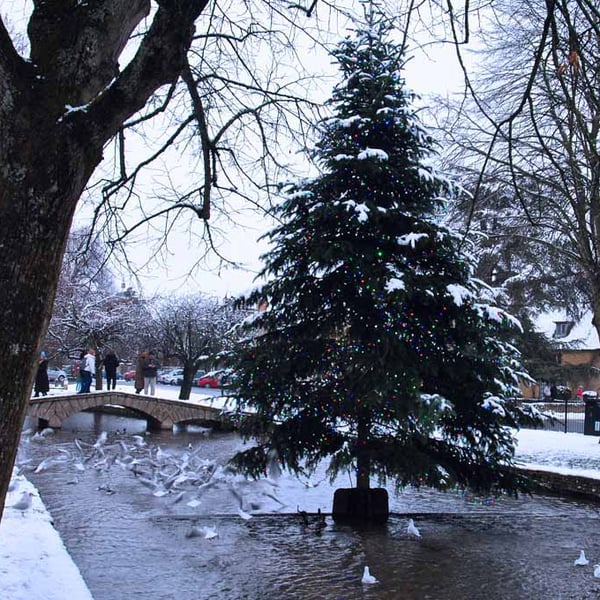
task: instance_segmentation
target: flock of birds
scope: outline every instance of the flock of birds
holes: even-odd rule
[[[27,444],[42,442],[55,432],[49,428],[39,432],[25,431],[22,437],[22,448],[17,461],[17,474],[31,472],[36,474],[58,465],[72,466],[74,477],[66,483],[77,484],[81,475],[89,469],[106,476],[97,489],[107,494],[116,494],[110,475],[115,467],[129,472],[157,498],[169,498],[172,505],[183,502],[193,508],[200,506],[202,496],[210,489],[225,489],[237,503],[237,515],[246,521],[252,518],[252,512],[263,508],[263,501],[267,499],[273,501],[281,507],[286,505],[276,495],[277,473],[262,480],[254,481],[233,473],[213,460],[200,458],[201,445],[194,449],[190,443],[184,452],[165,452],[157,445],[149,444],[143,435],[114,434],[110,436],[103,431],[93,443],[76,438],[71,443],[52,446],[56,452],[37,463],[27,456]],[[303,527],[319,536],[327,526],[326,516],[319,510],[311,514],[297,506],[296,511]],[[195,521],[185,534],[186,539],[200,537],[207,540],[215,539],[219,535],[216,526],[199,526]],[[24,512],[31,508],[33,494],[26,490],[10,508]],[[406,534],[414,539],[422,535],[412,519],[408,519]],[[361,581],[364,584],[380,583],[365,565]]]
[[[579,556],[574,561],[574,566],[588,566],[590,562],[587,558],[584,550],[581,550]],[[593,573],[595,578],[600,578],[600,564],[594,564],[593,567]]]
[[[36,433],[24,432],[19,457],[17,461],[18,472],[32,472],[36,474],[61,465],[73,470],[73,477],[66,483],[75,485],[87,470],[103,476],[97,489],[107,494],[116,493],[112,475],[114,469],[120,469],[129,473],[156,498],[164,498],[172,505],[183,503],[194,509],[202,503],[202,496],[212,489],[222,489],[227,491],[237,507],[237,513],[244,521],[252,518],[252,511],[261,510],[266,500],[273,501],[280,506],[286,506],[276,495],[277,481],[271,478],[253,481],[232,472],[215,461],[201,457],[202,445],[194,448],[190,443],[185,451],[164,451],[158,444],[149,444],[143,435],[110,434],[102,432],[94,442],[86,442],[76,437],[72,443],[54,445],[55,452],[38,463],[28,456],[27,445],[31,443],[42,442],[54,432],[49,428]]]
[[[90,469],[106,476],[98,490],[110,494],[116,493],[110,478],[112,468],[119,468],[129,472],[157,498],[169,498],[172,505],[183,502],[192,508],[199,506],[203,495],[210,489],[226,490],[236,502],[238,516],[245,520],[251,519],[253,511],[261,510],[265,500],[273,501],[281,507],[286,505],[277,496],[277,471],[270,477],[254,481],[233,473],[213,460],[200,458],[201,445],[194,449],[191,443],[184,452],[164,452],[159,445],[149,445],[143,435],[114,434],[111,440],[106,432],[102,432],[94,443],[75,438],[72,444],[55,445],[56,452],[36,464],[24,451],[20,453],[17,463],[17,473],[28,472],[39,473],[60,464],[72,466],[76,476],[67,483],[78,484],[78,476]],[[304,528],[320,535],[327,526],[325,515],[319,511],[311,515],[297,506],[296,511]],[[219,536],[215,526],[198,526],[195,521],[185,534],[187,538],[201,537],[209,541]],[[22,437],[23,445],[43,441],[54,432],[51,428],[35,433],[26,430]],[[31,508],[33,494],[29,491],[23,491],[20,498],[9,507],[24,513]],[[364,566],[361,582],[366,585],[380,583],[370,571],[369,566]],[[407,537],[420,538],[421,534],[411,517],[406,526]],[[574,566],[587,567],[590,563],[582,549],[579,556],[574,561]],[[594,564],[593,569],[594,577],[600,578],[600,564]]]

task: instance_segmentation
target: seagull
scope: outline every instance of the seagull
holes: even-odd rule
[[[147,444],[144,439],[141,435],[132,435],[133,438],[137,447],[141,448],[147,445]]]
[[[106,442],[108,437],[108,435],[106,431],[102,431],[96,442],[93,444],[93,448],[97,450],[101,448]]]
[[[421,535],[419,530],[415,525],[413,520],[412,518],[408,520],[407,530],[407,534],[411,536],[417,537],[421,537]]]
[[[582,551],[581,549],[579,557],[574,561],[574,565],[577,566],[585,566],[589,564],[589,560],[585,557],[585,553],[583,549]]]
[[[596,564],[595,566],[594,564],[594,577],[599,578],[600,578],[600,564]]]
[[[21,511],[25,511],[31,507],[32,503],[32,499],[33,493],[31,492],[24,491],[21,496],[19,500],[10,507]]]
[[[204,532],[204,535],[205,539],[212,539],[218,537],[218,534],[215,527],[209,527],[207,526],[203,528]]]
[[[35,475],[45,470],[50,466],[54,464],[56,460],[54,457],[48,457],[43,460],[42,460],[34,471]]]
[[[375,577],[370,574],[369,567],[365,565],[364,569],[363,574],[361,581],[364,584],[373,584],[378,583],[378,581]]]
[[[242,519],[247,520],[251,519],[252,517],[253,516],[240,508],[238,510],[238,514]]]
[[[188,530],[186,534],[186,538],[199,537],[204,535],[205,533],[203,529],[204,528],[197,527],[196,525],[192,525],[192,527]]]

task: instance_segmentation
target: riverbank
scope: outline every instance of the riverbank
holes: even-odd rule
[[[13,476],[0,527],[0,599],[5,600],[94,600],[79,570],[68,553],[35,487],[23,475]],[[31,500],[31,505],[22,509],[13,507],[23,499],[23,495]]]
[[[52,524],[52,519],[33,485],[23,475],[14,477],[0,526],[0,599],[5,600],[93,600],[90,591]],[[536,474],[539,480],[548,480],[549,489],[540,488],[540,494],[545,491],[556,492],[556,488],[568,491],[570,495],[581,495],[591,499],[600,499],[600,446],[598,437],[556,432],[524,430],[517,434],[518,445],[517,457],[520,467]],[[23,509],[14,508],[24,493],[31,494],[31,506]]]

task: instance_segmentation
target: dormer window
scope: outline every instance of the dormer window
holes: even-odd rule
[[[563,338],[568,336],[574,324],[574,321],[556,321],[555,324],[555,330],[553,334],[553,338],[557,339],[558,338]]]

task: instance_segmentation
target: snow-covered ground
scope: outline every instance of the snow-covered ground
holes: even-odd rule
[[[35,487],[19,474],[13,478],[0,527],[0,600],[92,600],[91,595],[78,569],[71,559],[52,523],[51,517],[45,508]],[[517,460],[524,465],[565,474],[575,474],[600,479],[600,438],[581,434],[527,430],[517,433],[518,447]],[[23,494],[32,499],[31,506],[26,508],[13,507],[23,498]],[[216,405],[221,400],[217,397],[213,401]],[[201,402],[201,398],[195,397],[194,402]]]
[[[21,475],[13,478],[0,527],[0,598],[6,600],[92,600],[92,596],[87,587],[77,567],[66,550],[38,493],[32,484]],[[31,499],[31,507],[21,510],[12,506],[21,501],[23,494]]]

